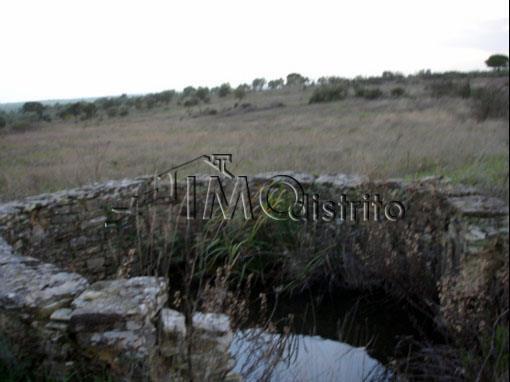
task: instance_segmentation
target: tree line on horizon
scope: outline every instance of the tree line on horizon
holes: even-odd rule
[[[387,81],[403,82],[410,79],[437,79],[445,81],[491,75],[499,76],[508,74],[509,57],[502,54],[493,54],[485,62],[492,72],[473,71],[469,72],[461,72],[455,71],[435,73],[430,70],[421,70],[415,74],[405,75],[399,72],[384,71],[381,76],[372,76],[368,77],[358,76],[353,79],[349,79],[335,76],[321,77],[314,81],[298,73],[289,73],[285,79],[280,78],[267,81],[264,77],[256,78],[249,84],[243,83],[234,88],[227,82],[213,88],[188,86],[180,92],[173,90],[166,90],[161,92],[135,96],[122,95],[117,97],[104,97],[91,101],[80,101],[62,104],[46,105],[42,102],[34,101],[25,102],[18,111],[8,113],[0,111],[0,129],[5,127],[20,115],[28,117],[33,121],[51,122],[55,118],[63,120],[87,120],[102,115],[110,118],[127,116],[130,110],[145,111],[167,105],[177,99],[177,104],[187,108],[209,103],[212,97],[224,98],[230,96],[240,101],[250,92],[258,92],[268,90],[277,90],[285,88],[301,88],[316,87],[315,91],[310,99],[310,103],[334,101],[344,99],[347,95],[347,87],[352,86],[357,97],[362,97],[366,99],[376,99],[382,96],[380,89],[365,87],[369,85],[379,85]],[[456,89],[449,81],[438,85],[432,85],[434,92],[440,95],[446,95],[450,92],[465,94],[469,91],[465,84],[463,89]],[[402,87],[395,87],[391,92],[391,97],[399,97],[405,94]]]

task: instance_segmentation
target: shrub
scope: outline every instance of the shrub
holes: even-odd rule
[[[232,90],[230,85],[229,83],[225,83],[221,85],[218,90],[218,96],[223,98],[230,94]]]
[[[82,113],[81,119],[84,120],[89,119],[95,116],[97,111],[96,104],[92,103],[85,102],[80,104],[81,108],[81,115]]]
[[[97,107],[95,103],[83,102],[77,102],[68,105],[62,110],[57,114],[61,119],[66,119],[70,117],[78,118],[80,115],[82,120],[90,119],[95,116],[97,111]]]
[[[206,87],[199,87],[196,91],[194,95],[197,99],[205,103],[207,103],[210,101],[209,94],[210,92],[208,88]]]
[[[170,103],[174,97],[176,92],[173,90],[167,90],[157,94],[158,98],[159,101],[166,104]]]
[[[236,99],[241,100],[246,96],[246,90],[244,86],[240,85],[234,90],[234,95]]]
[[[428,87],[428,88],[432,97],[439,98],[447,96],[451,97],[455,97],[468,98],[471,96],[471,86],[469,81],[465,81],[460,83],[447,79],[433,81]]]
[[[107,115],[109,118],[113,118],[117,116],[118,112],[118,109],[116,107],[112,107],[107,110]]]
[[[268,82],[268,85],[269,89],[274,90],[281,88],[284,86],[284,80],[280,78],[281,79],[272,80]]]
[[[471,95],[471,86],[469,81],[466,81],[459,85],[458,84],[457,95],[460,96],[462,98],[469,98]]]
[[[33,128],[33,126],[30,122],[26,121],[16,121],[11,125],[12,131],[18,132],[22,132],[27,131]]]
[[[137,110],[142,110],[144,106],[143,97],[137,97],[132,101],[134,105]]]
[[[66,119],[70,117],[77,117],[80,113],[80,103],[73,103],[64,107],[64,109],[59,112],[58,116],[63,119]]]
[[[7,122],[5,118],[4,117],[0,115],[0,128],[4,128],[7,124]]]
[[[193,97],[184,101],[183,106],[188,107],[190,107],[195,106],[199,104],[199,99],[195,97]]]
[[[23,104],[22,108],[22,112],[25,113],[33,113],[37,114],[38,118],[40,119],[45,109],[44,105],[39,102],[27,102]]]
[[[355,96],[357,97],[364,98],[368,100],[374,100],[382,97],[383,96],[383,92],[378,88],[368,88],[359,87],[355,88]]]
[[[391,90],[391,96],[395,98],[397,98],[401,97],[405,95],[405,89],[401,87],[396,87]]]
[[[255,78],[252,82],[252,87],[254,91],[259,91],[263,90],[264,85],[266,84],[266,80],[263,78]]]
[[[114,107],[118,106],[119,102],[117,99],[113,98],[100,98],[95,101],[95,105],[100,108],[104,110],[106,110],[112,107]]]
[[[286,85],[289,86],[303,85],[307,83],[305,82],[308,82],[308,79],[297,73],[291,73],[287,75],[286,81]]]
[[[378,88],[370,88],[372,89],[367,89],[365,92],[364,98],[370,100],[374,100],[382,97],[383,96],[383,92]]]
[[[493,85],[477,89],[473,93],[473,112],[475,117],[479,120],[502,118],[508,120],[509,118],[509,92],[508,83],[502,86]]]
[[[145,103],[145,107],[150,110],[154,108],[158,103],[158,99],[156,95],[152,94],[149,94],[144,97]]]
[[[388,81],[397,80],[401,80],[405,78],[403,74],[399,72],[384,71],[382,74],[382,79]]]
[[[366,89],[362,87],[356,86],[354,87],[355,97],[360,97],[360,98],[364,97],[364,96]]]
[[[189,86],[185,88],[184,88],[182,92],[182,97],[190,97],[194,95],[196,91],[195,87]]]
[[[310,104],[315,103],[330,102],[342,100],[346,98],[348,91],[347,87],[340,85],[322,85],[315,89],[309,101]]]

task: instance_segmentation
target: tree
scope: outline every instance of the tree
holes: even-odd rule
[[[175,91],[173,90],[166,90],[166,91],[159,92],[158,97],[160,101],[166,104],[170,103],[175,95]],[[122,96],[121,97],[122,99]]]
[[[202,101],[202,102],[207,103],[210,101],[209,94],[210,92],[208,88],[206,87],[200,87],[196,90],[195,95],[195,97]]]
[[[218,92],[218,96],[222,98],[225,97],[230,94],[232,90],[230,84],[228,83],[224,83],[219,87]]]
[[[5,127],[7,123],[5,119],[1,114],[0,117],[0,128],[1,128]]]
[[[189,86],[185,88],[184,88],[182,92],[182,97],[189,97],[193,96],[196,91],[195,87]]]
[[[308,80],[308,79],[297,73],[291,73],[287,75],[287,79],[286,84],[287,86],[304,85]]]
[[[27,102],[23,104],[22,108],[22,112],[25,113],[36,113],[39,118],[41,118],[44,110],[45,109],[44,105],[39,102]]]
[[[94,103],[84,102],[81,105],[82,120],[90,119],[91,118],[95,116],[97,111],[96,105]]]
[[[275,90],[283,87],[284,85],[284,81],[281,77],[280,79],[272,80],[268,82],[268,86],[271,90]]]
[[[234,95],[236,99],[241,100],[246,96],[246,90],[245,86],[241,85],[239,85],[234,91]]]
[[[252,81],[252,87],[254,91],[261,91],[266,83],[266,80],[263,78],[257,78]]]
[[[501,54],[494,54],[489,57],[485,62],[487,66],[496,70],[500,70],[508,67],[509,65],[509,57],[505,55]]]

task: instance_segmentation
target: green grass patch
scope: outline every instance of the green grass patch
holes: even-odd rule
[[[492,195],[508,199],[509,163],[509,159],[508,155],[501,154],[482,157],[464,164],[464,165],[452,168],[447,167],[443,167],[439,164],[432,162],[422,170],[416,172],[405,177],[408,180],[415,180],[427,176],[436,175],[444,176],[450,178],[454,183],[467,185],[476,187],[485,192]]]

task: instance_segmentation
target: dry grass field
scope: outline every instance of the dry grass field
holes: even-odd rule
[[[233,169],[239,174],[252,174],[265,171],[290,170],[314,173],[361,173],[376,179],[392,177],[412,177],[431,174],[451,176],[455,181],[476,185],[488,193],[508,199],[508,121],[503,119],[477,121],[472,115],[469,98],[431,98],[425,94],[421,84],[407,85],[406,97],[369,100],[352,97],[342,101],[319,104],[307,104],[313,89],[284,89],[275,91],[249,92],[242,102],[251,104],[251,108],[232,108],[236,102],[232,95],[225,98],[213,97],[208,105],[194,107],[191,112],[173,102],[169,106],[141,112],[134,111],[125,117],[44,123],[28,131],[0,135],[0,199],[8,200],[107,179],[115,179],[157,172],[202,154],[215,153],[233,153]],[[205,107],[219,111],[216,115],[198,115]],[[267,107],[282,102],[284,107]]]

